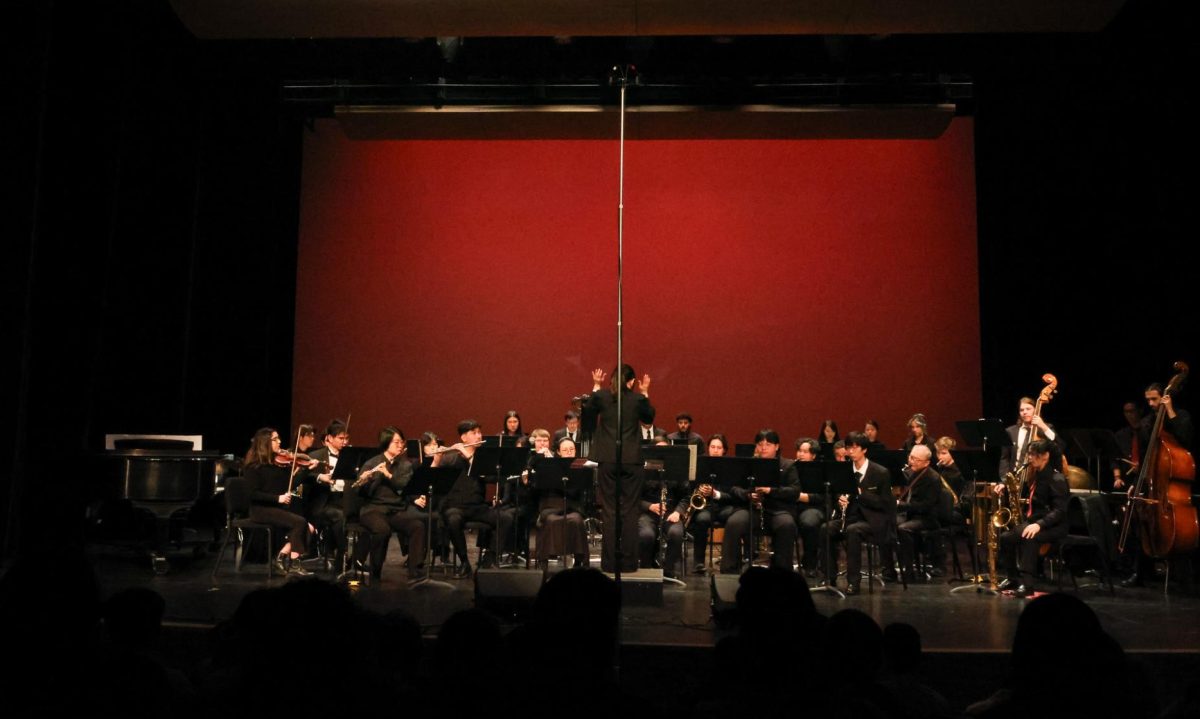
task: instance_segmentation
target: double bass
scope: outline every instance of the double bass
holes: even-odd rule
[[[1160,401],[1137,481],[1131,489],[1118,546],[1120,551],[1124,551],[1134,517],[1139,524],[1143,550],[1150,557],[1160,559],[1175,554],[1195,551],[1200,544],[1200,527],[1196,508],[1191,501],[1191,489],[1195,476],[1195,462],[1193,457],[1163,425],[1166,415],[1166,403]],[[1173,365],[1176,372],[1163,393],[1164,397],[1172,396],[1179,390],[1189,371],[1188,366],[1180,360]]]

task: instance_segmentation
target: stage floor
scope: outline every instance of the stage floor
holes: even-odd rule
[[[818,611],[828,616],[846,607],[861,609],[882,624],[905,621],[920,630],[925,652],[1007,653],[1024,600],[964,590],[950,594],[958,585],[941,581],[911,585],[906,590],[897,584],[865,594],[842,599],[827,593],[813,594]],[[267,579],[265,565],[248,563],[236,574],[231,555],[224,558],[215,587],[210,578],[216,554],[172,556],[168,573],[155,575],[145,554],[105,547],[89,549],[105,597],[125,587],[142,586],[157,590],[166,600],[166,621],[176,625],[211,626],[231,616],[244,595],[258,588],[281,585],[287,579]],[[1088,587],[1073,590],[1068,579],[1063,588],[1085,600],[1098,614],[1104,627],[1127,651],[1151,653],[1200,653],[1200,598],[1173,585],[1170,595],[1163,594],[1161,581],[1146,588],[1135,589]],[[711,582],[708,576],[687,576],[685,587],[664,586],[662,606],[626,606],[622,613],[621,641],[627,646],[711,647],[722,634],[711,621]],[[390,553],[381,581],[354,591],[356,599],[363,607],[382,612],[401,609],[415,617],[432,637],[443,621],[456,611],[474,606],[475,581],[445,579],[451,588],[408,588],[397,550]],[[528,572],[522,566],[504,571]]]

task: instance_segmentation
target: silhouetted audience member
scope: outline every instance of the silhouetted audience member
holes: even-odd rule
[[[1009,674],[1003,686],[990,697],[967,707],[967,715],[974,717],[1044,716],[1065,719],[1076,717],[1116,716],[1141,718],[1153,716],[1158,711],[1150,691],[1134,691],[1123,650],[1102,628],[1094,611],[1078,598],[1065,594],[1049,594],[1030,601],[1020,616],[1014,636]]]
[[[954,715],[946,698],[919,679],[918,669],[921,663],[922,649],[920,634],[916,628],[907,623],[891,623],[883,629],[883,644],[885,669],[882,684],[891,693],[900,716],[913,719],[950,717]]]
[[[533,716],[607,717],[636,715],[638,708],[630,698],[621,694],[615,671],[621,596],[615,582],[596,569],[575,568],[554,574],[541,588],[535,601],[531,621],[513,630],[508,636],[505,656],[516,679],[529,688],[527,696],[513,700],[522,717]]]

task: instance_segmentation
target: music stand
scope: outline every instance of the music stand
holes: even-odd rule
[[[433,563],[433,529],[434,525],[433,508],[440,498],[449,493],[458,477],[458,468],[451,467],[415,466],[412,478],[405,487],[403,495],[410,504],[421,495],[426,495],[426,519],[427,527],[425,569],[424,576],[408,583],[411,588],[424,587],[454,589],[452,584],[431,579]]]
[[[734,497],[738,496],[733,490],[740,487],[746,494],[746,506],[749,513],[749,529],[746,546],[752,551],[755,546],[754,517],[753,508],[748,496],[755,486],[779,487],[779,460],[748,457],[700,457],[701,461],[697,474],[714,478],[713,487]],[[753,562],[753,552],[745,566],[750,566]]]
[[[832,511],[834,496],[848,495],[852,502],[858,491],[851,462],[819,461],[821,472],[820,479],[821,487],[825,500],[826,524],[830,524],[834,521]],[[835,595],[842,600],[846,595],[836,588],[836,562],[833,558],[830,534],[831,530],[827,527],[822,527],[822,541],[825,560],[824,577],[818,586],[810,589],[810,593],[827,592]],[[844,527],[848,506],[841,514],[841,520]]]

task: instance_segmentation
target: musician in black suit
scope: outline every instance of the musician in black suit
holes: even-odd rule
[[[652,424],[652,422],[639,422],[638,431],[638,438],[641,443],[645,444],[649,444],[661,437],[666,438],[666,431]]]
[[[349,442],[347,427],[340,419],[334,419],[325,428],[322,447],[308,452],[309,457],[319,463],[317,468],[304,470],[297,478],[303,484],[309,520],[317,529],[323,531],[336,549],[336,566],[341,567],[347,545],[345,528],[346,520],[343,501],[345,485],[343,480],[333,480],[332,476],[336,468],[340,452]]]
[[[1067,509],[1070,493],[1066,478],[1056,470],[1051,460],[1055,446],[1051,440],[1041,439],[1031,443],[1026,454],[1029,465],[1029,477],[1021,488],[1019,516],[1014,518],[1015,526],[999,535],[1001,558],[1007,570],[1008,578],[998,586],[1002,589],[1012,587],[1016,596],[1023,597],[1032,592],[1038,553],[1042,544],[1055,542],[1067,535]],[[1004,483],[996,484],[996,492],[1006,506],[1010,504]]]
[[[824,494],[808,493],[798,490],[796,511],[798,529],[803,545],[802,568],[807,577],[815,577],[818,566],[821,526],[825,520]],[[818,459],[821,447],[815,438],[803,437],[796,440],[796,462],[813,462]]]
[[[1139,425],[1139,438],[1142,442],[1142,447],[1147,447],[1160,403],[1164,406],[1165,410],[1163,425],[1163,431],[1170,433],[1184,449],[1191,449],[1194,433],[1194,428],[1190,414],[1187,410],[1176,408],[1170,395],[1164,395],[1162,385],[1154,383],[1146,388],[1144,395],[1150,410],[1148,414],[1143,417]]]
[[[783,459],[780,464],[781,480],[778,487],[759,486],[749,489],[734,486],[730,491],[745,507],[734,511],[726,522],[722,547],[721,573],[737,573],[741,557],[740,545],[749,538],[751,522],[760,523],[759,512],[763,515],[761,519],[762,531],[772,538],[772,566],[789,570],[793,569],[794,546],[798,532],[794,512],[799,495],[799,481],[797,472],[791,467],[794,461]],[[777,459],[780,442],[779,434],[772,429],[764,428],[755,435],[755,456],[764,459]],[[753,513],[749,509],[758,507]]]
[[[466,545],[464,526],[468,520],[490,526],[497,533],[496,546],[505,547],[513,521],[512,510],[489,505],[485,497],[485,487],[479,477],[470,475],[470,470],[477,445],[482,442],[482,434],[479,423],[473,420],[464,420],[456,426],[460,441],[441,453],[434,455],[433,466],[454,467],[459,470],[456,480],[442,502],[442,514],[450,539],[460,563],[457,574],[460,578],[470,576],[471,570]],[[497,559],[495,551],[489,547],[484,550],[481,568],[495,566]]]
[[[572,409],[564,414],[565,427],[556,430],[553,436],[551,445],[556,448],[564,437],[572,440],[578,448],[582,440],[582,435],[580,425],[580,415]]]
[[[665,577],[675,578],[682,555],[683,535],[682,516],[687,506],[687,497],[682,496],[681,488],[668,482],[663,472],[652,472],[645,482],[639,506],[641,511],[638,518],[638,541],[639,563],[641,567],[654,567],[658,552],[660,524],[666,545],[666,549],[661,568]]]
[[[836,542],[844,538],[846,542],[847,594],[860,593],[861,573],[861,545],[866,538],[879,545],[884,579],[895,580],[893,545],[896,541],[896,503],[891,491],[890,474],[886,468],[867,459],[868,438],[862,432],[851,432],[844,440],[847,456],[858,484],[858,494],[839,497],[833,516],[822,528],[828,535],[831,550],[836,552]]]
[[[1032,439],[1031,432],[1036,428],[1039,438],[1051,440],[1055,457],[1051,460],[1058,466],[1057,456],[1061,453],[1061,446],[1053,426],[1049,424],[1037,413],[1035,399],[1023,396],[1019,401],[1019,422],[1005,429],[1011,443],[1003,446],[998,469],[999,476],[1003,477],[1009,472],[1018,467],[1024,462],[1028,445]]]
[[[722,526],[737,508],[734,503],[737,500],[727,493],[723,493],[712,486],[707,478],[698,478],[696,490],[705,501],[706,508],[694,511],[687,530],[693,536],[694,558],[693,574],[704,574],[706,570],[705,557],[708,547],[708,535],[715,522]],[[717,433],[709,437],[706,447],[706,455],[716,457],[726,456],[730,448],[727,438],[723,434]]]
[[[897,513],[904,517],[898,524],[901,569],[906,573],[907,581],[912,582],[916,580],[916,569],[914,565],[915,551],[917,538],[921,532],[937,529],[940,525],[937,515],[941,506],[943,488],[941,476],[931,467],[932,455],[928,447],[922,444],[918,444],[911,448],[904,474],[908,482],[898,500]]]
[[[412,465],[406,455],[406,439],[398,428],[390,426],[381,430],[378,444],[381,454],[373,456],[365,462],[354,487],[365,500],[359,514],[359,522],[370,531],[370,540],[357,545],[354,559],[361,564],[370,551],[370,572],[376,580],[381,576],[387,544],[393,531],[405,538],[407,546],[407,567],[410,580],[423,577],[427,528],[426,497],[420,496],[410,505],[402,493],[414,474]]]
[[[598,368],[592,372],[593,389],[583,408],[582,427],[591,433],[592,441],[589,458],[599,464],[598,479],[604,528],[601,565],[602,571],[613,572],[619,565],[622,572],[635,572],[637,568],[637,554],[639,503],[644,481],[639,424],[653,424],[655,411],[648,398],[650,378],[647,374],[639,383],[631,366],[624,364],[612,379],[612,388],[602,388],[606,378],[604,371]],[[618,506],[616,491],[618,473],[621,478],[621,494]],[[617,416],[617,391],[621,393],[621,414]],[[617,456],[617,436],[622,439],[621,457]],[[620,519],[620,556],[618,556],[618,515]]]

